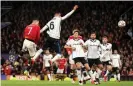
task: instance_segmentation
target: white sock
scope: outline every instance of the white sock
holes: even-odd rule
[[[91,77],[91,80],[95,80],[95,73],[96,71],[93,73],[92,69],[89,73]]]
[[[53,78],[53,74],[51,74],[51,78],[52,82],[54,79]]]
[[[84,76],[82,72],[80,81],[83,81]]]
[[[109,71],[107,70],[105,75],[103,76],[107,76],[109,73]]]
[[[114,77],[117,81],[117,77],[116,74],[114,74]]]
[[[99,76],[100,76],[98,72],[96,72],[96,76],[94,77],[99,78]]]
[[[87,76],[84,76],[84,80],[90,79],[90,77],[87,72],[88,71],[83,71],[83,75],[85,72]]]
[[[99,69],[98,68],[97,72],[98,78],[101,74],[103,72]]]
[[[49,79],[50,80],[51,80],[51,76],[52,75],[48,74],[47,75]]]
[[[41,49],[39,49],[36,53],[34,57],[31,59],[35,59],[34,60],[44,51]]]
[[[60,56],[62,55],[58,54],[52,59],[52,62],[56,61],[58,59],[62,57]]]
[[[81,70],[77,70],[77,74],[79,82],[81,79]]]
[[[120,82],[120,73],[119,74],[118,72],[117,77]]]
[[[94,82],[96,79],[96,77],[99,77],[98,73],[95,74],[94,72],[91,77]]]

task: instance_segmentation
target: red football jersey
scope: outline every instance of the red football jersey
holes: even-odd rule
[[[72,54],[72,49],[68,48],[66,48],[66,50],[69,55]],[[73,39],[74,39],[74,38],[73,34],[71,37],[70,35],[68,40]],[[82,36],[78,36],[79,39],[82,39]]]
[[[11,68],[8,66],[6,66],[4,70],[5,74],[6,75],[10,75],[11,73]]]
[[[64,69],[65,68],[66,60],[64,57],[62,60],[62,58],[56,61],[58,61],[58,68],[60,69]]]
[[[30,24],[32,25],[29,25],[25,28],[24,33],[24,38],[26,38],[32,40],[37,44],[40,38],[40,26],[34,24]]]

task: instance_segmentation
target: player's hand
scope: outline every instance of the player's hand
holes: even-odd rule
[[[76,10],[78,7],[78,5],[75,5],[73,9],[74,10]]]

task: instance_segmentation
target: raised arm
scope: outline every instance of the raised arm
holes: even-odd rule
[[[69,12],[69,13],[62,17],[62,20],[64,20],[71,16],[75,11],[78,7],[78,5],[75,5],[72,11]]]
[[[48,25],[46,25],[40,30],[40,34],[41,33],[47,29],[48,27]]]

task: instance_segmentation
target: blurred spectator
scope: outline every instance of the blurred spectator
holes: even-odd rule
[[[128,75],[131,76],[133,76],[133,68],[130,68]]]
[[[128,72],[126,67],[125,66],[122,70],[121,75],[126,76],[128,75]]]

